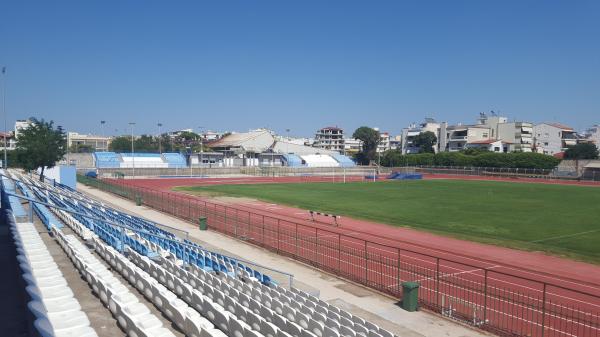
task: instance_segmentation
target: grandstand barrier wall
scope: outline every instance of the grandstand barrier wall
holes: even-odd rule
[[[276,166],[272,167],[268,166],[264,167],[200,167],[170,168],[138,167],[136,163],[135,172],[135,176],[154,177],[174,176],[175,177],[185,177],[189,176],[194,177],[217,176],[238,175],[261,176],[273,176],[277,177],[290,176],[332,176],[353,175],[362,176],[376,172],[379,168],[368,166],[359,166],[350,168],[338,167],[284,167]],[[117,174],[121,174],[128,178],[134,175],[133,168],[129,167],[127,168],[97,168],[99,177],[111,177]],[[78,170],[79,173],[84,174],[88,170]]]
[[[209,228],[286,256],[397,298],[402,298],[402,283],[408,281],[420,283],[419,304],[423,307],[448,317],[503,336],[600,336],[600,295],[526,277],[518,274],[498,271],[475,264],[468,264],[440,256],[426,254],[402,247],[384,245],[363,239],[359,236],[345,234],[279,218],[255,213],[229,206],[205,201],[183,194],[156,190],[128,185],[126,180],[109,180],[92,186],[133,200],[140,195],[145,205],[194,223],[201,216],[207,217]]]

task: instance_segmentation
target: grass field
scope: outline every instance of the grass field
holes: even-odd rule
[[[522,183],[445,180],[422,180],[418,181],[391,181],[368,183],[331,184],[327,183],[232,185],[219,185],[200,187],[177,187],[178,190],[196,194],[225,195],[252,198],[309,209],[316,210],[400,226],[415,228],[455,237],[516,248],[543,251],[600,264],[600,188]]]

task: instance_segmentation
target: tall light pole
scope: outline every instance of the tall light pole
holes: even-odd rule
[[[4,127],[4,148],[3,152],[4,154],[3,167],[7,169],[7,139],[6,135],[7,131],[6,124],[7,117],[6,110],[6,78],[6,67],[4,66],[2,67],[3,89],[3,105]]]
[[[289,134],[291,130],[289,129],[290,128],[286,129],[287,138],[286,147],[286,154],[290,153],[289,152],[289,145],[288,145],[291,141],[291,139],[289,135]]]
[[[158,130],[158,136],[159,150],[159,154],[162,153],[161,140],[161,128],[163,125],[163,124],[159,122],[158,124],[157,122]]]
[[[105,125],[106,121],[105,120],[101,120],[100,122],[101,126],[101,137],[104,138],[105,136]],[[108,151],[108,142],[103,140],[102,141],[103,143],[104,141],[106,145],[105,150],[106,151]]]
[[[203,148],[202,135],[201,133],[204,128],[203,126],[198,126],[199,133],[200,139],[200,166],[202,166]]]
[[[131,146],[132,164],[132,174],[134,180],[135,178],[135,165],[134,146],[134,138],[133,131],[134,125],[137,123],[133,122],[128,123],[131,127]]]

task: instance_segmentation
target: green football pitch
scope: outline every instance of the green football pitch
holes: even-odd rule
[[[600,188],[526,183],[446,180],[421,180],[417,181],[394,181],[345,183],[306,183],[286,184],[218,185],[198,187],[177,187],[178,190],[196,194],[221,195],[252,198],[314,210],[380,222],[395,226],[404,226],[459,238],[528,250],[542,251],[600,264]]]

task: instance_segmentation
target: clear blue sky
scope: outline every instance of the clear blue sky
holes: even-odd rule
[[[321,126],[337,125],[351,131],[361,125],[376,126],[396,134],[410,122],[420,122],[426,115],[451,122],[473,122],[479,111],[498,110],[509,118],[537,122],[551,120],[582,128],[600,121],[600,1],[453,1],[241,1],[3,1],[0,5],[0,65],[6,65],[8,121],[34,116],[52,120],[70,130],[99,133],[101,119],[107,120],[106,132],[124,132],[129,121],[137,121],[136,134],[155,131],[159,120],[167,130],[202,126],[215,130],[243,130],[267,126],[284,134],[287,127],[293,135],[310,135]]]

